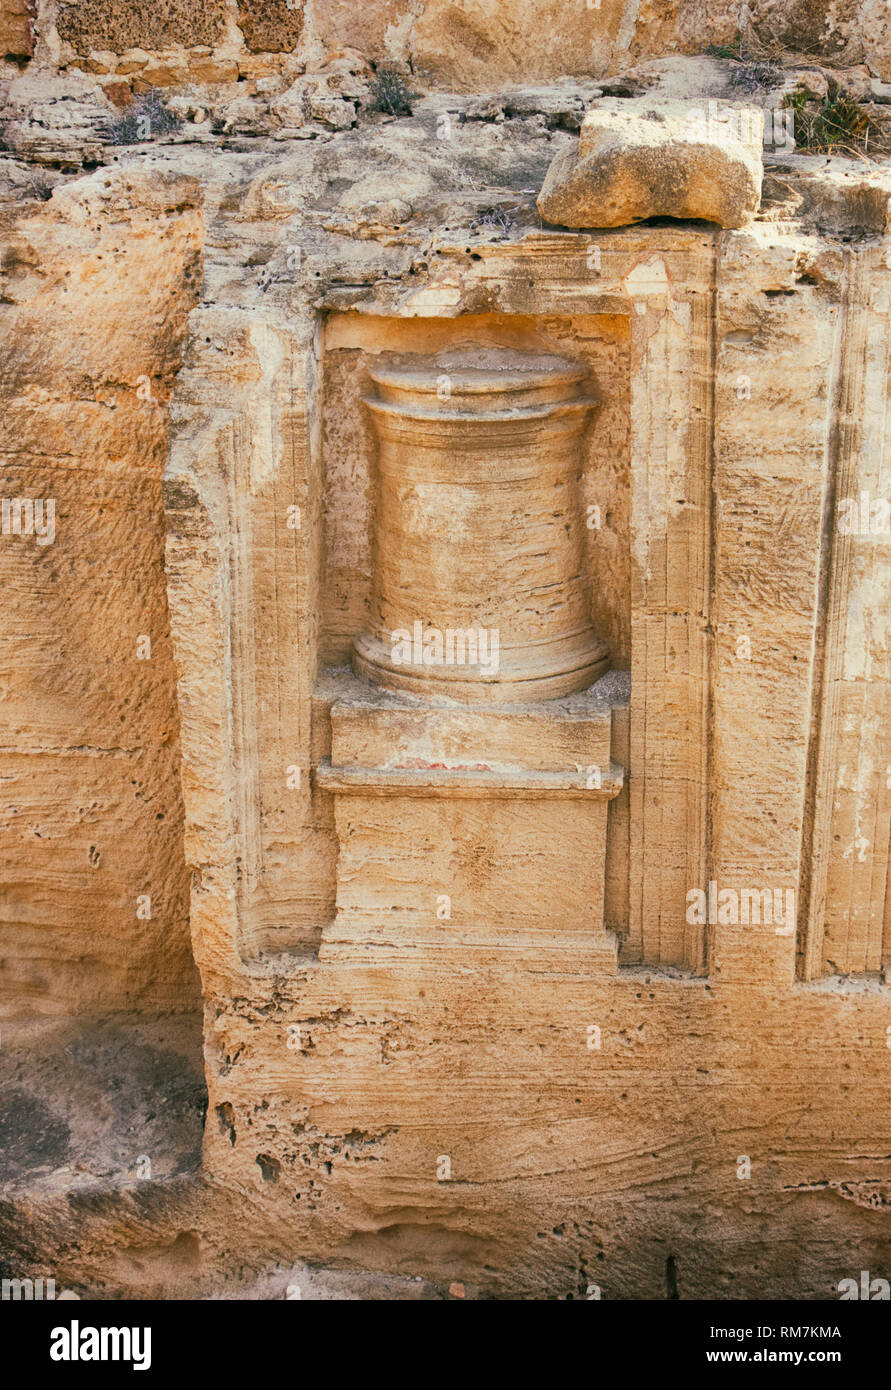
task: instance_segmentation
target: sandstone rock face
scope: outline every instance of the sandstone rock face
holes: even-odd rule
[[[171,94],[185,126],[135,147],[99,140],[100,76],[120,81],[115,54],[98,54],[93,78],[17,77],[4,98],[2,452],[3,502],[55,501],[54,536],[0,526],[0,694],[3,1034],[0,1063],[0,1247],[86,1295],[163,1297],[283,1288],[267,1271],[303,1260],[383,1269],[475,1296],[630,1298],[833,1298],[843,1276],[887,1269],[891,786],[891,563],[891,261],[888,165],[788,155],[773,162],[757,218],[736,229],[681,218],[596,230],[543,226],[534,200],[556,155],[577,162],[582,110],[599,100],[591,80],[412,96],[410,117],[369,110],[366,55],[333,54],[304,29],[288,71],[274,53],[231,89]],[[526,699],[487,701],[471,679],[447,697],[436,633],[490,613],[521,631]],[[422,7],[315,5],[305,19],[386,17],[383,53],[409,52]],[[449,11],[506,31],[506,9],[466,4]],[[644,3],[635,12],[666,34],[677,8]],[[482,71],[496,71],[505,51],[471,39]],[[133,1175],[134,1146],[152,1157],[158,1181]],[[122,60],[145,82],[159,54]],[[245,47],[230,28],[230,61],[244,76]],[[717,86],[723,70],[712,58],[694,66]],[[129,1013],[111,1026],[84,1015]]]
[[[348,0],[317,0],[313,8],[313,31],[327,47],[347,42],[378,61],[411,62],[413,72],[426,75],[438,85],[464,91],[499,82],[552,80],[566,74],[580,77],[615,72],[625,65],[672,52],[702,53],[709,43],[732,45],[738,40],[741,12],[737,0],[676,0],[671,5],[649,0],[630,6],[622,0],[567,6],[556,0],[519,0],[507,7],[498,0],[373,0],[360,6]],[[869,63],[878,77],[891,78],[891,41],[885,0],[752,0],[747,7],[746,39],[769,45],[781,41],[788,49],[840,61]]]
[[[887,82],[891,81],[891,13],[882,0],[865,0],[858,8],[858,17],[862,48],[858,56],[860,60],[867,63],[877,76]]]
[[[284,138],[290,133],[300,131],[307,134],[328,129],[343,130],[355,125],[358,100],[368,97],[368,79],[371,75],[370,67],[357,55],[337,58],[320,71],[302,75],[286,90],[270,104],[270,114],[274,122],[281,125],[280,135]]]
[[[0,57],[8,60],[25,59],[33,56],[35,44],[34,21],[36,14],[36,5],[33,0],[3,0],[0,4]]]
[[[604,99],[588,111],[581,129],[577,151],[566,151],[554,159],[536,204],[546,221],[568,227],[613,228],[659,216],[711,221],[729,229],[741,226],[752,218],[760,203],[762,173],[763,113],[755,108],[718,108],[717,102],[708,102],[709,112],[679,101]]]
[[[864,13],[869,7],[869,0],[864,4],[858,0],[801,0],[758,0],[750,7],[751,21],[756,33],[763,38],[801,52],[838,60],[850,52],[863,30]]]
[[[882,400],[891,339],[885,243],[823,240],[785,215],[732,232],[683,222],[582,234],[541,230],[531,211],[529,161],[576,140],[561,130],[544,140],[518,119],[464,121],[454,143],[436,139],[433,103],[405,120],[348,132],[257,173],[240,206],[275,246],[257,279],[231,272],[243,225],[222,205],[211,217],[207,275],[216,297],[193,316],[166,478],[168,580],[181,683],[188,859],[205,866],[191,900],[203,986],[214,999],[205,1162],[220,1181],[253,1197],[314,1251],[462,1274],[469,1288],[585,1293],[578,1268],[601,1267],[607,1288],[663,1296],[670,1247],[686,1294],[752,1293],[769,1286],[829,1292],[838,1250],[884,1248],[862,1126],[888,1134],[869,1092],[884,1088],[884,968],[891,946],[876,900],[887,901],[888,797],[876,764],[836,802],[837,768],[811,746],[814,702],[856,740],[853,710],[885,708],[885,676],[867,679],[857,614],[862,594],[876,614],[889,569],[868,541],[829,576],[822,553],[826,490],[842,456],[849,496],[887,453],[887,419],[878,407],[834,443],[833,362],[854,419],[864,392]],[[467,347],[537,352],[577,362],[602,401],[578,462],[596,632],[609,635],[613,683],[546,708],[427,707],[347,671],[355,644],[382,619],[376,564],[484,540],[494,526],[460,531],[471,501],[449,508],[453,538],[423,487],[440,462],[417,435],[406,449],[397,507],[378,495],[383,442],[363,398],[407,394],[386,378],[391,358],[414,359],[435,421],[467,403],[460,375],[437,415],[429,368]],[[559,508],[525,504],[499,542],[537,576],[551,549],[529,533]],[[490,188],[515,189],[514,218],[501,228],[450,192],[483,167]],[[747,894],[763,883],[778,914],[746,923],[710,909],[709,894]],[[588,771],[610,761],[628,769],[628,784],[607,804],[584,801]],[[384,207],[398,160],[411,209],[404,225],[372,223],[367,206]],[[752,1149],[766,1156],[762,1185],[727,1189],[728,1165]],[[863,1079],[851,1088],[814,1040],[819,1027]],[[724,1240],[731,1229],[759,1254],[729,1275]],[[783,1113],[808,1113],[793,1153],[774,1107],[780,1087]],[[426,605],[430,562],[417,582],[396,578],[401,602]],[[844,948],[872,979],[830,978]],[[690,1065],[666,1113],[663,1068]],[[855,827],[873,806],[877,822],[856,865]],[[557,1175],[546,1159],[564,1122],[567,1159]],[[810,873],[805,929],[798,930],[797,887]],[[603,1051],[590,1054],[582,1040],[590,1024],[603,1031]],[[851,885],[857,901],[850,936],[842,926]],[[835,613],[828,651],[818,645],[827,610]],[[831,1149],[812,1138],[811,1124],[837,1134]],[[721,1216],[697,1223],[704,1192]],[[547,611],[552,585],[541,583],[536,611]],[[787,1241],[806,1251],[791,1273]]]
[[[3,286],[2,497],[53,502],[52,536],[3,533],[0,548],[3,590],[16,617],[3,630],[4,802],[0,835],[4,888],[2,931],[16,948],[4,947],[1,980],[4,1013],[188,1008],[196,998],[188,928],[187,877],[182,851],[182,805],[178,774],[178,727],[161,560],[160,470],[166,451],[166,404],[199,271],[199,217],[195,182],[161,173],[150,179],[136,171],[122,179],[101,174],[31,204],[7,226]]]

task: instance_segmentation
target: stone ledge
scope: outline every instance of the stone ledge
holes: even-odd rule
[[[556,975],[614,975],[618,972],[617,937],[611,932],[590,933],[582,927],[575,931],[493,930],[445,923],[437,927],[356,921],[336,921],[325,930],[319,952],[320,962],[343,961],[388,968],[401,967],[416,971],[419,959],[432,968],[466,972],[487,969]]]
[[[623,786],[624,769],[613,761],[600,779],[600,785],[588,787],[588,772],[453,767],[371,768],[360,766],[332,766],[328,758],[320,763],[315,772],[316,786],[323,790],[342,794],[463,797],[496,799],[557,797],[609,800],[618,795]]]

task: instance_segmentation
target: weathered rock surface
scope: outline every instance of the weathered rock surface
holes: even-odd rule
[[[305,19],[305,6],[298,0],[239,0],[236,21],[250,50],[261,53],[293,51],[302,36]]]
[[[272,121],[280,126],[279,139],[297,133],[306,134],[317,131],[348,129],[356,123],[358,102],[368,99],[371,68],[359,54],[338,57],[322,70],[300,75],[287,90],[270,103]]]
[[[24,60],[33,56],[35,45],[34,20],[36,15],[36,0],[4,0],[0,7],[0,56],[8,60]]]
[[[3,1042],[9,1182],[0,1199],[3,1255],[93,1297],[242,1293],[281,1297],[291,1279],[310,1297],[362,1291],[361,1278],[308,1275],[295,1259],[384,1268],[424,1298],[460,1281],[469,1295],[680,1297],[834,1297],[842,1276],[889,1267],[888,1003],[889,682],[887,540],[827,527],[832,498],[889,497],[887,392],[891,348],[886,167],[795,156],[773,163],[765,208],[742,230],[679,221],[585,233],[542,229],[534,199],[555,153],[576,156],[581,110],[596,98],[593,81],[413,97],[410,118],[369,112],[355,60],[319,59],[305,83],[295,70],[175,97],[197,131],[101,152],[108,165],[84,178],[50,170],[43,203],[27,161],[2,159],[5,496],[55,496],[58,536],[44,549],[4,535],[0,559],[9,614],[0,645],[4,1011],[26,1018]],[[468,346],[571,358],[601,403],[575,469],[578,572],[591,582],[591,619],[612,657],[605,708],[486,713],[407,709],[403,697],[357,699],[349,652],[374,615],[377,443],[363,400],[383,356],[466,354]],[[688,920],[684,894],[715,881],[730,893],[758,884],[803,885],[795,927]],[[556,754],[584,812],[588,763],[615,759],[628,784],[609,804],[604,848],[524,793],[552,783]],[[320,771],[329,762],[345,784],[366,766],[425,791],[450,780],[460,815],[421,795],[409,816],[389,792],[336,809]],[[484,535],[546,564],[541,502],[511,515],[510,491]],[[556,972],[517,947],[555,923],[575,938]],[[490,784],[502,761],[509,816],[461,794],[463,773]],[[137,1017],[98,1029],[93,1018],[37,1029],[32,1015],[115,1008]],[[141,1021],[166,1010],[198,1013],[192,959],[200,967],[205,1030]],[[418,529],[434,514],[420,478],[404,510]],[[210,1102],[200,1175],[196,1168],[202,1065]],[[390,49],[410,40],[406,9],[390,4]],[[592,952],[589,905],[596,898],[607,946]],[[529,603],[545,622],[554,584],[543,581]],[[12,104],[11,136],[28,129],[29,103]],[[384,10],[315,5],[368,23]],[[545,776],[514,778],[517,750]],[[502,53],[477,42],[478,62],[497,68]],[[132,1171],[143,1152],[155,1156],[151,1181]],[[660,73],[683,100],[681,67]],[[428,527],[431,544],[461,519]]]
[[[34,162],[76,168],[84,164],[101,162],[108,135],[108,123],[115,110],[106,99],[98,82],[88,77],[48,77],[27,74],[0,86],[0,117],[7,147],[24,159]]]
[[[125,72],[134,62],[156,86],[170,80],[231,81],[234,70],[249,80],[307,65],[352,46],[375,64],[393,64],[425,86],[469,92],[507,83],[551,82],[562,77],[601,77],[666,54],[697,54],[713,43],[736,50],[741,23],[746,51],[767,51],[778,46],[840,65],[866,64],[875,79],[891,80],[891,25],[884,0],[753,0],[741,10],[738,0],[639,0],[600,0],[569,5],[555,0],[419,0],[317,0],[311,5],[295,0],[150,0],[133,7],[92,0],[36,6],[36,0],[2,0],[0,7],[0,56],[22,63],[36,57],[57,64]]]
[[[206,1091],[201,1063],[198,1018],[183,1015],[154,1020],[108,1016],[104,1018],[24,1020],[4,1025],[5,1044],[0,1072],[3,1106],[0,1115],[0,1199],[67,1192],[107,1183],[126,1186],[142,1179],[158,1181],[199,1170]]]
[[[0,572],[10,614],[1,641],[4,761],[0,843],[3,883],[2,1013],[192,1008],[197,996],[188,932],[188,878],[182,851],[182,805],[178,771],[178,730],[162,568],[163,528],[159,479],[166,451],[167,401],[200,271],[199,185],[168,170],[148,178],[133,166],[123,179],[100,174],[58,187],[46,203],[32,197],[20,215],[5,214],[1,365],[4,400],[0,453],[3,498],[53,499],[55,531],[45,546],[32,535],[2,535]]]
[[[564,75],[582,76],[612,73],[632,63],[673,52],[689,54],[702,52],[708,44],[737,45],[742,13],[747,39],[774,46],[778,39],[790,50],[819,54],[835,62],[868,62],[882,78],[891,77],[891,32],[885,0],[753,0],[742,11],[737,0],[677,0],[671,4],[648,0],[631,6],[622,0],[567,6],[560,0],[516,0],[508,6],[498,0],[372,0],[359,6],[351,0],[318,0],[313,8],[312,29],[324,44],[349,43],[378,61],[397,60],[443,85],[466,91],[503,81],[549,81]]]
[[[543,217],[551,223],[574,228],[614,228],[658,216],[713,221],[726,228],[740,227],[752,219],[759,205],[762,174],[763,114],[755,108],[719,108],[711,101],[711,111],[685,103],[651,99],[604,99],[588,111],[581,128],[578,149],[555,157],[536,203]]]

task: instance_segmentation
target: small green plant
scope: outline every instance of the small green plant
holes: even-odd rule
[[[794,130],[796,147],[800,150],[816,153],[852,153],[857,155],[885,153],[889,148],[888,126],[852,97],[841,91],[836,91],[820,101],[804,88],[786,96],[784,106],[794,112]]]
[[[393,68],[379,68],[369,85],[370,98],[369,109],[396,116],[411,115],[411,99],[413,95],[409,90],[403,76]]]
[[[743,46],[743,40],[741,32],[737,29],[732,45],[724,45],[711,43],[706,47],[705,52],[708,56],[729,60],[741,61],[744,57]]]
[[[125,145],[139,143],[165,135],[179,129],[182,123],[181,118],[168,108],[158,90],[152,88],[126,110],[109,122],[109,139],[112,144]]]

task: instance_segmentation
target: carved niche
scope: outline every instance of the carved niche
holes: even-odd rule
[[[338,845],[337,914],[323,932],[319,956],[398,957],[421,946],[434,960],[502,963],[512,951],[525,968],[616,970],[616,940],[602,928],[607,806],[621,788],[624,771],[610,760],[612,703],[625,692],[607,673],[610,652],[591,624],[579,490],[582,433],[596,415],[597,400],[584,391],[584,369],[556,356],[467,347],[429,358],[404,358],[373,367],[366,405],[374,418],[377,442],[377,524],[370,626],[355,639],[353,669],[331,706],[331,754],[316,769],[316,785],[333,794]]]

